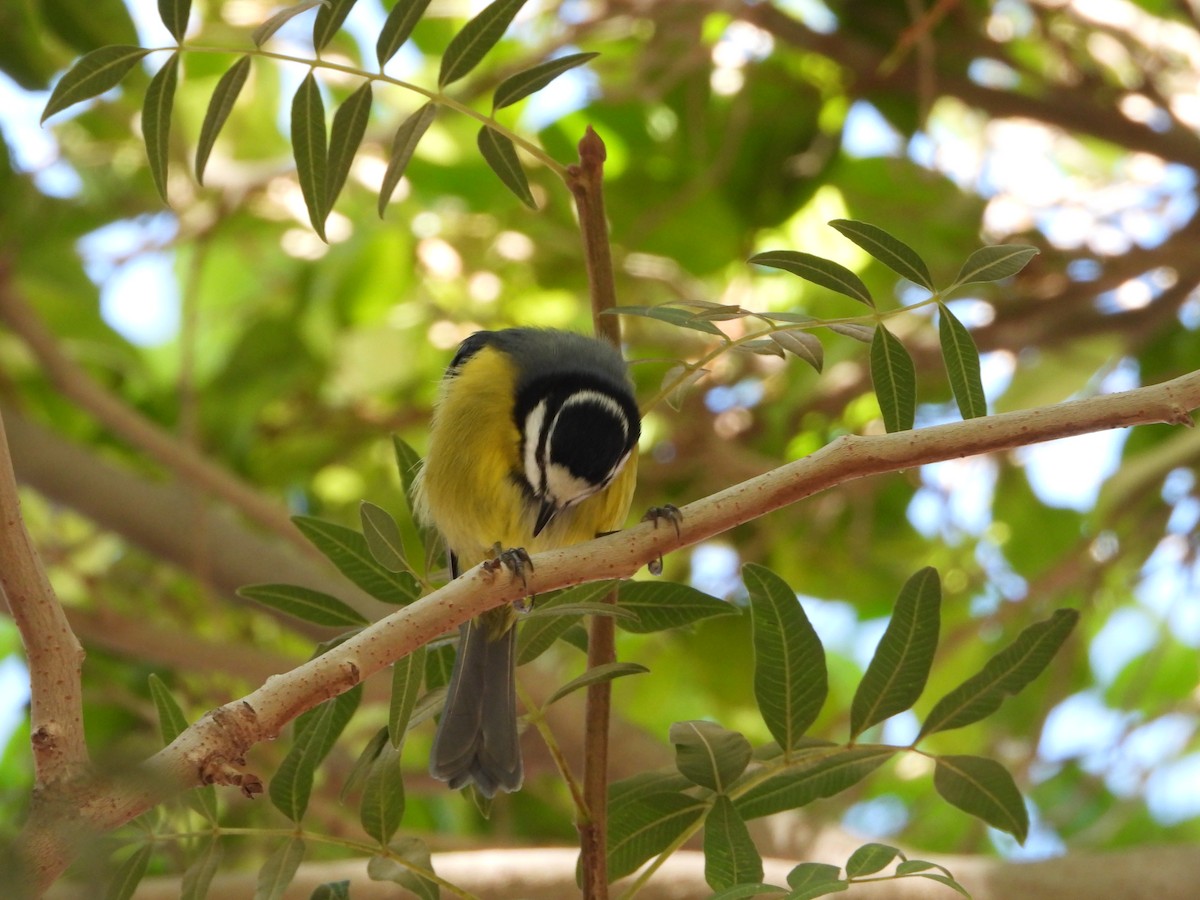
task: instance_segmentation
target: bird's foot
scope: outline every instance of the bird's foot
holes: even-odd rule
[[[674,527],[677,537],[681,535],[681,523],[683,519],[682,513],[676,506],[669,504],[661,506],[650,507],[642,518],[643,522],[653,522],[656,530],[660,521],[667,521]],[[660,555],[648,563],[648,570],[655,576],[661,575],[663,568],[662,556]]]
[[[520,579],[523,587],[527,587],[527,571],[531,573],[535,570],[530,557],[525,548],[504,548],[498,541],[493,548],[494,557],[482,563],[483,572],[493,578],[502,567],[509,571],[513,579]]]

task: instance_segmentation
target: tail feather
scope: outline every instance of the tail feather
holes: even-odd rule
[[[509,628],[493,639],[489,639],[488,627],[467,622],[461,629],[460,645],[448,687],[444,710],[435,736],[430,764],[430,774],[457,789],[472,781],[483,795],[491,798],[498,791],[512,792],[520,788],[524,776],[517,730],[515,686],[515,628]]]

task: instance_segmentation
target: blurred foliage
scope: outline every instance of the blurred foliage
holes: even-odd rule
[[[981,240],[1031,243],[1044,251],[1018,278],[961,292],[955,308],[981,348],[991,408],[1023,407],[1170,378],[1200,361],[1196,196],[1196,23],[1178,3],[1126,3],[1124,24],[1098,20],[1083,4],[968,3],[914,24],[904,3],[789,4],[571,2],[531,4],[466,88],[482,112],[496,83],[561,47],[603,54],[543,95],[497,115],[565,166],[588,123],[608,144],[607,194],[622,305],[698,300],[828,317],[859,314],[844,297],[745,265],[754,251],[791,248],[840,260],[892,307],[912,289],[824,224],[835,217],[872,221],[918,249],[942,285]],[[35,127],[51,76],[103,42],[132,42],[135,20],[148,48],[171,45],[149,5],[19,0],[0,9],[0,67],[21,104],[0,114],[0,291],[34,311],[55,349],[116,398],[293,512],[356,526],[362,498],[405,518],[389,434],[422,449],[434,388],[455,343],[473,330],[520,323],[587,329],[586,280],[570,194],[551,170],[524,158],[539,211],[532,214],[502,186],[475,150],[476,121],[443,109],[420,145],[382,221],[374,209],[394,130],[424,98],[379,86],[363,145],[321,240],[312,232],[290,156],[287,107],[304,69],[258,57],[198,187],[188,171],[210,93],[271,5],[213,0],[194,10],[172,120],[168,209],[159,201],[136,122],[156,58],[99,99]],[[901,582],[924,564],[943,573],[942,648],[918,713],[1056,606],[1080,609],[1081,627],[1045,676],[984,724],[933,737],[937,752],[998,757],[1032,798],[1034,848],[1104,848],[1200,838],[1198,767],[1195,467],[1200,445],[1164,425],[1139,429],[1118,445],[1115,471],[1081,450],[1068,466],[1103,482],[1100,505],[1054,501],[1028,477],[1032,455],[1020,452],[847,484],[667,559],[667,575],[743,603],[740,562],[769,564],[803,598],[828,654],[831,696],[811,734],[826,737],[847,728],[851,698]],[[57,492],[26,491],[25,516],[89,653],[84,675],[89,744],[99,759],[125,759],[159,740],[146,676],[157,672],[192,719],[255,685],[261,649],[293,663],[308,657],[313,638],[218,588],[208,533],[193,526],[194,491],[162,528],[190,537],[190,552],[171,556],[138,544],[138,507],[79,515],[68,483]],[[694,500],[850,433],[882,431],[864,344],[824,332],[825,373],[768,356],[722,355],[675,412],[662,403],[648,413],[636,507]],[[749,623],[724,618],[677,633],[620,636],[619,655],[653,671],[615,683],[614,770],[618,778],[667,761],[670,723],[708,717],[766,740],[752,703]],[[428,725],[404,744],[407,802],[402,832],[423,835],[435,850],[465,836],[502,843],[573,840],[568,801],[530,729],[525,790],[497,805],[490,820],[425,776]],[[841,798],[805,808],[812,825],[850,823],[930,853],[1011,850],[933,794],[928,772],[893,763]],[[0,339],[0,403],[103,462],[157,485],[180,479],[59,390],[6,311]],[[337,797],[360,750],[386,720],[386,691],[368,686],[364,702],[320,770],[308,822],[335,835],[358,827]],[[644,319],[622,319],[640,397],[654,396],[670,366],[711,349],[705,335]],[[930,316],[897,319],[918,374],[917,426],[957,417]],[[443,49],[467,10],[436,3],[387,72],[432,86]],[[381,8],[363,0],[323,58],[372,69]],[[0,806],[20,809],[31,781],[27,731],[17,727],[0,757]],[[582,656],[563,644],[520,679],[540,699],[582,670]],[[1084,699],[1100,714],[1094,745],[1061,747],[1066,701]],[[219,792],[224,824],[283,826],[278,812]],[[181,661],[162,651],[166,637],[237,651]],[[321,70],[328,111],[354,91],[359,79]],[[305,56],[307,13],[266,46]],[[261,861],[273,848],[238,841],[225,848],[224,868]],[[575,748],[580,720],[574,696],[553,724]],[[274,773],[287,747],[256,746],[249,767]],[[916,725],[902,716],[866,733],[910,740]],[[18,659],[9,626],[0,629],[0,655]],[[1138,730],[1158,725],[1170,736],[1147,745]],[[1151,776],[1168,768],[1192,780],[1169,785]]]

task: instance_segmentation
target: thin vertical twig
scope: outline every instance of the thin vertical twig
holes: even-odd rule
[[[616,306],[615,283],[603,195],[603,167],[606,156],[605,144],[590,126],[579,144],[580,162],[567,169],[567,182],[576,201],[585,255],[595,334],[619,346],[620,328],[617,317],[603,314]],[[611,705],[611,687],[609,681],[588,686],[586,698],[583,784],[585,808],[581,812],[579,823],[583,896],[587,900],[608,900],[607,851],[608,741]],[[607,616],[594,616],[589,630],[588,665],[592,668],[616,661],[613,618]],[[615,589],[605,598],[605,602],[616,603]]]

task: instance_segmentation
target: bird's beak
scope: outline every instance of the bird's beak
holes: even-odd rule
[[[550,522],[558,511],[558,507],[550,498],[542,500],[535,523],[533,534],[536,538]]]

